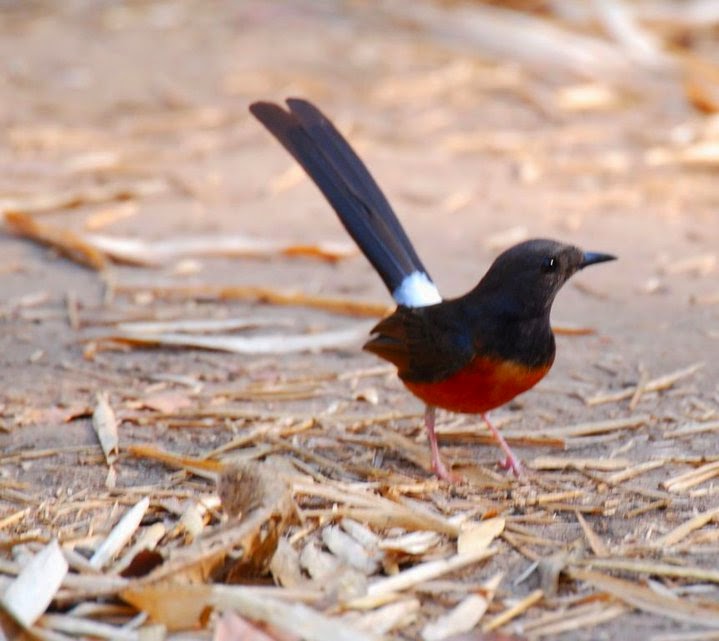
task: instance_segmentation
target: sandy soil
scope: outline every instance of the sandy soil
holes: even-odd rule
[[[0,29],[0,115],[4,132],[0,149],[2,199],[87,189],[95,185],[161,181],[157,195],[44,212],[41,221],[80,231],[97,212],[128,212],[100,232],[151,238],[219,232],[304,241],[345,240],[344,232],[314,187],[297,173],[287,155],[246,113],[250,100],[310,96],[348,133],[385,189],[443,294],[449,297],[471,288],[502,246],[502,233],[519,227],[531,236],[555,237],[594,250],[615,253],[621,259],[579,275],[559,294],[554,321],[596,328],[593,336],[559,336],[557,361],[545,382],[496,415],[526,429],[648,414],[648,424],[571,452],[571,456],[693,459],[719,456],[716,430],[681,439],[663,437],[667,429],[715,418],[719,410],[718,201],[715,169],[646,162],[651,149],[671,146],[683,130],[702,126],[703,118],[684,105],[672,82],[658,96],[622,99],[617,106],[580,113],[552,108],[551,96],[575,80],[551,72],[533,75],[512,63],[449,48],[426,34],[378,18],[361,4],[246,2],[218,2],[5,4]],[[10,491],[16,482],[37,500],[85,496],[104,486],[105,474],[88,417],[65,423],[67,414],[93,405],[96,391],[106,389],[117,404],[166,392],[189,394],[187,386],[167,383],[169,373],[203,385],[202,398],[232,393],[252,383],[364,370],[379,364],[357,346],[324,354],[279,357],[230,355],[190,350],[99,351],[92,360],[82,355],[88,340],[106,330],[105,323],[121,318],[260,316],[287,321],[295,327],[336,328],[354,321],[316,311],[233,302],[172,302],[119,295],[106,301],[103,277],[36,244],[7,234],[0,236],[1,367],[0,372],[2,511],[10,514],[19,508]],[[304,259],[200,259],[188,275],[178,275],[174,264],[161,269],[113,266],[112,281],[140,285],[162,280],[265,285],[374,301],[388,301],[381,283],[361,256],[332,265]],[[349,381],[330,382],[319,396],[304,400],[248,400],[248,409],[322,414],[332,403],[368,417],[389,409],[419,413],[420,407],[391,375],[359,382],[377,391],[378,405],[358,401]],[[593,517],[593,527],[609,542],[652,536],[717,505],[716,486],[709,482],[701,496],[682,495],[660,515],[651,512],[638,520]],[[154,441],[174,451],[198,454],[232,438],[222,426],[183,430],[150,423],[122,425],[122,442]],[[630,612],[602,626],[555,637],[562,640],[615,638],[620,628],[637,639],[686,626],[643,613]],[[704,366],[663,393],[645,393],[630,410],[627,400],[591,406],[582,400],[601,392],[621,390],[699,362]],[[169,472],[160,464],[127,460],[118,470],[118,487],[155,483]],[[494,448],[448,441],[445,450],[451,459],[493,468]],[[635,485],[659,493],[659,482],[688,468],[678,463],[641,476]],[[421,478],[426,472],[390,452],[382,463]],[[12,455],[66,447],[59,456],[16,463]],[[683,559],[716,567],[716,536],[713,545]],[[77,298],[82,328],[68,325],[67,296]],[[40,520],[19,525],[17,531],[50,533],[56,524]],[[518,556],[506,578],[508,590],[527,562]],[[525,460],[556,452],[519,447]],[[423,443],[420,430],[406,432]]]

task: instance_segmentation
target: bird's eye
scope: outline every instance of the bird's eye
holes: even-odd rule
[[[552,256],[553,257],[545,257],[542,264],[542,270],[546,273],[551,273],[556,271],[559,265],[557,258]]]

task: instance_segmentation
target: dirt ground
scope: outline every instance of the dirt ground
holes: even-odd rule
[[[678,492],[661,483],[719,457],[716,420],[719,409],[719,196],[715,164],[682,162],[671,155],[677,147],[705,134],[716,122],[685,103],[680,82],[661,77],[650,91],[617,92],[617,102],[585,110],[557,108],[556,95],[585,81],[550,68],[543,72],[447,42],[400,20],[391,21],[360,2],[244,2],[2,3],[0,29],[0,190],[5,212],[10,201],[34,202],[37,219],[58,228],[155,239],[218,233],[310,243],[347,239],[330,208],[283,151],[247,113],[252,100],[305,96],[319,104],[356,145],[385,190],[444,296],[458,295],[474,285],[496,254],[516,237],[550,237],[618,255],[619,260],[581,273],[560,293],[552,315],[555,324],[594,328],[593,335],[558,336],[558,356],[552,371],[538,387],[494,414],[510,435],[549,433],[559,427],[639,416],[637,425],[572,441],[568,449],[518,445],[530,475],[521,482],[506,478],[495,468],[496,449],[478,442],[484,427],[471,417],[442,416],[444,452],[468,478],[466,489],[435,485],[433,503],[484,496],[496,506],[539,492],[580,490],[517,539],[499,539],[500,556],[463,577],[477,582],[505,572],[491,612],[496,615],[537,587],[535,579],[515,583],[531,562],[584,538],[574,512],[581,511],[612,556],[718,570],[719,534],[716,513],[672,547],[655,543],[690,518],[719,508],[717,477]],[[419,404],[385,368],[356,344],[317,354],[243,355],[188,349],[106,349],[96,341],[124,319],[230,318],[269,319],[291,333],[352,327],[358,320],[317,310],[226,300],[167,300],[144,290],[157,283],[254,285],[389,304],[381,282],[361,256],[331,264],[311,259],[199,257],[154,268],[113,264],[102,274],[9,232],[1,234],[0,519],[30,509],[0,531],[8,558],[13,546],[60,536],[63,542],[106,531],[118,514],[78,508],[96,495],[130,504],[142,489],[169,485],[209,494],[212,485],[125,452],[130,443],[151,443],[173,453],[201,456],[254,427],[253,420],[199,420],[183,429],[173,422],[179,408],[218,407],[249,415],[316,419],[317,427],[291,437],[294,456],[305,447],[341,465],[360,459],[418,483],[431,478],[399,445],[383,448],[369,420],[365,440],[342,440],[342,414],[364,420],[396,413],[395,430],[424,451]],[[569,640],[718,638],[660,636],[707,629],[624,602],[626,609],[603,623],[543,637]],[[115,491],[106,491],[107,472],[88,414],[103,389],[122,421]],[[613,575],[697,599],[709,610],[719,602],[717,582],[617,572]],[[503,629],[519,634],[533,617],[577,604],[570,599],[591,594],[590,583],[564,578],[559,591]],[[414,621],[395,630],[397,638],[419,638],[423,624],[457,602],[452,596],[428,592]],[[536,460],[552,456],[597,460],[627,459],[625,468],[544,469]],[[623,486],[606,483],[609,473],[650,461],[661,461]],[[656,392],[645,383],[697,364],[695,370]],[[46,195],[69,194],[73,207],[36,205]],[[92,189],[108,185],[124,197],[90,202]],[[282,399],[256,390],[285,384],[296,391]],[[623,399],[593,404],[591,397],[628,390]],[[336,479],[335,472],[308,458],[305,464]],[[515,501],[506,514],[527,516]],[[172,409],[157,410],[160,396]]]

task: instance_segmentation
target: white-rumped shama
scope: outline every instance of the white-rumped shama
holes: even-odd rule
[[[396,365],[403,384],[426,404],[425,423],[431,447],[432,468],[440,479],[456,479],[441,459],[434,427],[436,406],[454,412],[480,414],[507,457],[502,465],[519,475],[522,466],[485,414],[534,386],[549,370],[555,358],[555,342],[550,323],[550,310],[557,292],[575,272],[590,265],[615,259],[613,255],[589,252],[553,240],[535,239],[518,244],[500,254],[475,288],[456,299],[443,300],[388,202],[362,161],[328,118],[306,99],[287,99],[288,110],[268,101],[251,104],[250,111],[301,165],[327,199],[354,240],[382,278],[399,307],[374,327],[365,349]]]

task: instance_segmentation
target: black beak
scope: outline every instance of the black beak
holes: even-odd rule
[[[616,260],[616,256],[608,254],[599,253],[591,252],[585,252],[583,255],[582,261],[579,266],[580,269],[595,264],[609,261]]]

